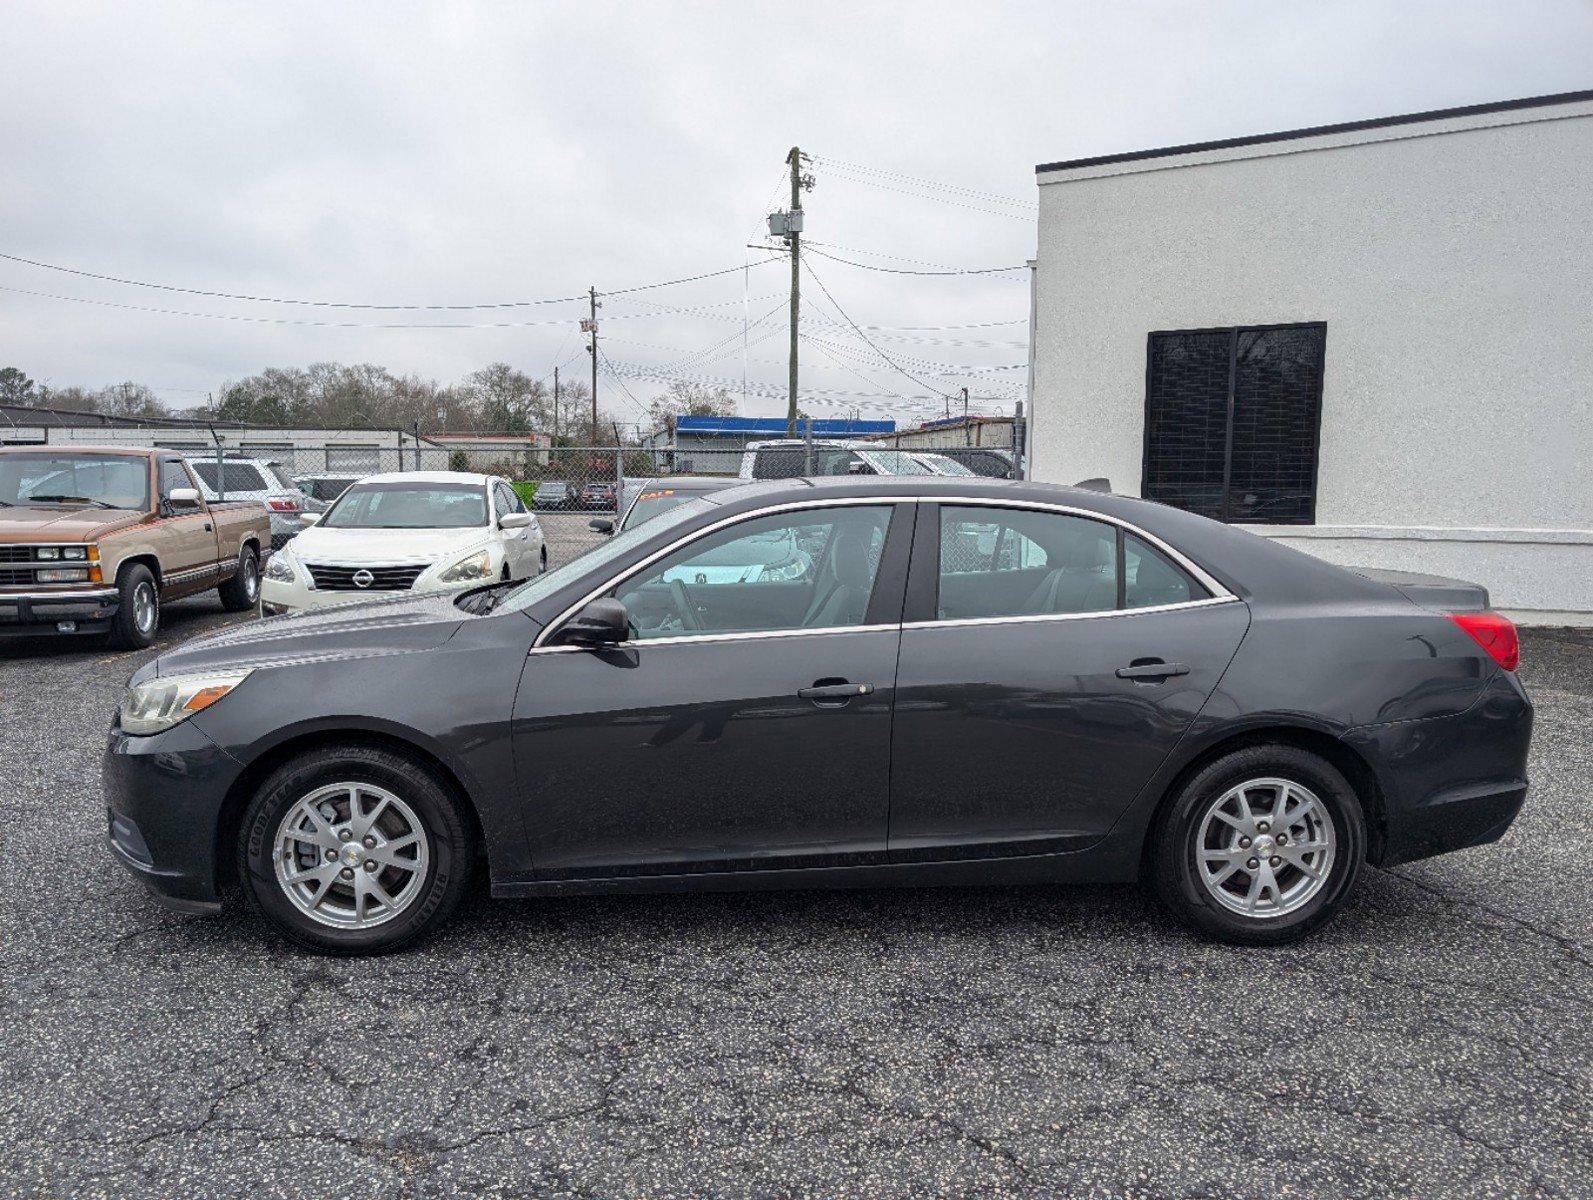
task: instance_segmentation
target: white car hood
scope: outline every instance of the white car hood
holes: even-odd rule
[[[484,526],[449,529],[409,529],[327,528],[308,526],[289,545],[292,556],[300,561],[331,564],[396,563],[452,559],[491,542],[490,530]]]

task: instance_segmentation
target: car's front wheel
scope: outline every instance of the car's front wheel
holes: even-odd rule
[[[264,781],[246,812],[240,838],[240,873],[250,905],[289,940],[318,952],[347,955],[384,953],[404,948],[432,934],[452,914],[466,890],[475,852],[471,827],[448,789],[422,763],[379,747],[354,744],[318,748],[289,760]]]
[[[1153,870],[1157,893],[1174,913],[1206,934],[1237,945],[1272,945],[1295,941],[1328,922],[1348,898],[1366,853],[1365,817],[1357,794],[1339,771],[1321,757],[1289,744],[1248,746],[1212,761],[1190,778],[1173,799],[1155,836]]]

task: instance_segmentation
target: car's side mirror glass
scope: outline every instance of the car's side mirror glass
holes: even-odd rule
[[[197,508],[200,503],[200,494],[198,490],[190,487],[178,487],[171,490],[167,496],[167,503],[174,508]]]
[[[559,640],[566,644],[596,646],[626,641],[629,636],[629,615],[624,603],[611,597],[603,597],[589,602],[561,629]]]
[[[506,530],[525,528],[532,522],[529,514],[517,512],[504,513],[498,520],[499,527]]]
[[[317,523],[321,518],[322,514],[316,513],[305,512],[300,514],[300,522],[305,525],[312,525]]]
[[[614,525],[612,521],[605,519],[593,519],[588,522],[589,529],[600,534],[611,535],[614,529]]]

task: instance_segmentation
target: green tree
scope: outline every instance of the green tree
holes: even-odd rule
[[[36,396],[34,381],[18,368],[8,366],[0,369],[0,402],[15,404],[26,404],[34,400]]]

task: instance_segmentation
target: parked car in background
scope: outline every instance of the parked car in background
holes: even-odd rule
[[[365,476],[359,474],[337,473],[326,473],[296,477],[296,484],[303,498],[303,510],[311,512],[324,512],[331,502],[336,500],[348,486]]]
[[[617,523],[618,530],[630,529],[700,495],[740,484],[738,479],[715,476],[677,476],[657,479],[627,480],[626,491],[630,492],[634,483],[635,489]],[[616,522],[608,518],[598,518],[589,522],[589,527],[597,532],[611,535],[616,531]]]
[[[924,451],[908,451],[909,455],[936,475],[948,477],[974,477],[977,473],[964,464],[941,453]]]
[[[459,904],[479,857],[498,897],[744,888],[1147,881],[1176,915],[1210,936],[1241,945],[1282,945],[1318,929],[1343,907],[1365,863],[1388,866],[1499,839],[1522,807],[1533,712],[1518,679],[1516,630],[1472,584],[1335,566],[1233,527],[1143,500],[1054,486],[929,477],[821,479],[723,490],[685,502],[521,587],[483,586],[453,598],[396,596],[360,611],[295,617],[292,633],[269,621],[186,642],[135,672],[109,736],[104,786],[114,854],[159,895],[193,912],[218,908],[222,880],[236,876],[252,908],[293,942],[342,955],[398,949],[433,931]],[[802,570],[720,570],[775,555]],[[1374,937],[1378,913],[1366,912],[1354,937]]]
[[[615,484],[607,482],[595,481],[584,484],[579,490],[577,498],[577,506],[588,511],[616,510],[617,505]]]
[[[76,447],[0,448],[0,634],[107,634],[120,649],[149,646],[159,629],[162,603],[216,587],[228,611],[252,609],[258,597],[261,561],[271,554],[269,524],[265,511],[254,501],[215,503],[205,500],[195,478],[178,454],[164,450]]]
[[[1010,450],[992,447],[935,447],[933,453],[961,464],[980,477],[999,479],[1023,479],[1022,462]]]
[[[207,502],[224,498],[229,502],[246,500],[258,503],[267,510],[270,520],[272,549],[280,549],[299,533],[301,526],[299,518],[304,507],[302,494],[296,484],[284,475],[276,465],[261,459],[230,457],[220,459],[193,456],[185,460],[198,478]]]
[[[577,499],[577,491],[569,482],[560,480],[538,482],[532,505],[539,510],[566,510],[576,506]]]
[[[507,481],[497,476],[448,472],[402,472],[369,476],[349,486],[323,514],[304,514],[305,531],[272,560],[266,571],[261,594],[262,611],[269,616],[330,604],[344,604],[397,592],[458,589],[490,581],[524,580],[547,569],[547,547],[535,515],[527,510]]]
[[[934,473],[906,452],[867,441],[778,439],[748,443],[744,450],[739,473],[741,480],[776,479],[854,474],[875,475],[928,475]]]

